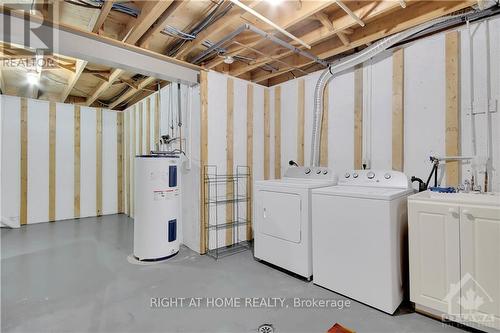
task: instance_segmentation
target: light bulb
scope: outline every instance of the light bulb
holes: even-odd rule
[[[27,80],[28,84],[33,85],[34,85],[38,84],[39,80],[38,74],[36,73],[29,72],[28,74],[27,72]]]

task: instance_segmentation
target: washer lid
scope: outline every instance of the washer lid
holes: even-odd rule
[[[340,185],[338,186],[326,187],[313,190],[312,192],[313,194],[334,196],[338,196],[360,198],[374,199],[383,200],[392,200],[399,197],[413,193],[413,189],[387,188],[381,187],[359,186],[344,186]]]
[[[257,186],[266,186],[292,188],[300,188],[311,189],[324,187],[336,185],[336,180],[329,179],[327,180],[308,179],[294,178],[281,178],[283,179],[266,180],[260,181],[256,181],[255,184]]]

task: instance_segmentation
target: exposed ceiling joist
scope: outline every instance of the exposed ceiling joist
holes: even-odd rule
[[[93,104],[109,87],[111,87],[115,80],[117,80],[119,77],[124,71],[120,69],[114,69],[110,75],[108,81],[102,82],[87,99],[85,103],[86,106],[89,106]]]
[[[123,41],[130,44],[135,44],[147,31],[165,11],[173,2],[173,0],[160,0],[158,1],[145,1],[140,13],[138,17],[135,21],[131,21],[131,26],[127,26],[127,27],[124,31],[124,35],[126,36]]]
[[[59,100],[64,103],[66,99],[70,94],[79,79],[87,64],[87,62],[82,60],[77,60],[76,67],[76,71],[72,75],[68,81],[67,84],[64,89]]]
[[[345,14],[335,20],[335,27],[333,31],[324,25],[300,37],[314,45],[320,42],[324,41],[333,36],[338,32],[342,32],[350,35],[354,33],[352,29],[356,24],[348,14]],[[376,17],[381,16],[399,8],[399,4],[392,1],[384,1],[382,2],[376,2],[368,6],[363,6],[355,11],[356,14],[370,21],[376,19]],[[236,71],[240,68],[249,68],[241,64],[236,64],[232,66],[232,70]],[[291,56],[294,53],[290,51],[284,53],[280,59]],[[248,70],[243,70],[240,75],[244,74]],[[267,65],[267,62],[262,63]],[[249,71],[255,68],[250,68]]]
[[[366,26],[365,25],[365,23],[346,5],[341,1],[339,0],[334,1],[337,3],[339,7],[343,9],[348,15],[362,27]]]
[[[334,27],[333,23],[327,15],[323,13],[316,13],[315,16],[322,24],[324,26],[331,31],[335,31],[335,27]],[[349,44],[349,40],[343,32],[337,30],[336,34],[345,46]]]
[[[448,1],[444,2],[432,1],[426,2],[415,2],[407,12],[407,10],[384,16],[368,25],[363,29],[355,31],[350,37],[351,42],[349,46],[345,46],[339,41],[334,39],[324,41],[314,46],[311,51],[319,57],[325,59],[352,49],[375,41],[386,36],[399,32],[441,16],[455,12],[470,6],[473,1]],[[252,82],[261,82],[283,74],[287,70],[283,68],[274,73],[260,73],[252,78]],[[299,58],[294,55],[290,55],[284,59],[288,63],[293,63],[295,67],[304,67],[312,63],[309,59]]]
[[[99,14],[92,30],[92,32],[97,33],[98,33],[109,14],[112,8],[113,4],[115,0],[105,0],[100,10]]]
[[[175,57],[185,59],[188,54],[195,48],[201,45],[205,39],[209,39],[213,35],[218,33],[225,29],[229,26],[231,26],[239,21],[240,17],[243,13],[242,9],[235,6],[225,14],[224,20],[220,20],[214,23],[198,34],[195,39],[186,43],[181,47]],[[253,7],[257,5],[261,0],[256,0],[251,3],[248,7]]]
[[[158,19],[140,39],[138,45],[142,47],[146,47],[152,38],[161,32],[165,28],[167,21],[170,17],[172,15],[177,11],[185,7],[190,1],[179,0],[175,0],[163,13]]]
[[[136,94],[141,92],[143,89],[152,84],[155,80],[156,79],[152,77],[148,77],[139,83],[136,88],[134,87],[130,87],[127,91],[111,104],[109,106],[110,109],[113,109],[131,98]]]

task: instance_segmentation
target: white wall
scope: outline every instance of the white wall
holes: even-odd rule
[[[227,140],[226,136],[227,124],[227,83],[229,76],[211,71],[208,75],[208,165],[216,166],[218,173],[225,175],[227,163]],[[234,87],[233,142],[233,174],[236,174],[238,166],[246,166],[247,128],[247,86],[251,83],[233,77]],[[264,154],[263,150],[264,138],[264,93],[265,87],[253,84],[253,176],[254,181],[263,179]],[[226,210],[224,205],[219,205],[217,213],[217,219],[214,218],[216,214],[214,206],[210,211],[211,217],[211,224],[226,222]],[[215,242],[215,232],[210,233],[210,249],[226,245],[226,230],[220,230],[218,236],[218,243]],[[271,148],[274,141],[274,128],[273,95],[271,91],[270,98],[271,140]],[[246,203],[240,203],[238,207],[242,219],[246,217]],[[270,164],[271,177],[274,177],[273,147],[270,155],[271,166]],[[239,237],[246,240],[246,227],[241,227]],[[225,185],[218,187],[218,195],[223,196],[226,191]],[[246,190],[244,182],[240,182],[240,188],[242,192]],[[196,224],[199,228],[199,219]]]
[[[426,179],[431,169],[429,156],[433,154],[445,155],[445,33],[441,33],[404,46],[404,172],[409,176],[415,176]],[[363,160],[374,169],[392,169],[392,51],[388,51],[363,64]],[[351,70],[332,80],[329,86],[329,113],[328,132],[329,166],[341,174],[347,169],[353,168],[354,134],[354,76]],[[477,111],[484,111],[489,90],[491,100],[497,103],[500,98],[500,18],[496,17],[487,22],[472,25],[474,32],[474,91]],[[282,135],[282,173],[287,166],[288,160],[296,155],[296,140],[290,133],[296,131],[297,124],[296,117],[297,79],[282,84]],[[463,26],[461,30],[460,66],[461,80],[460,104],[461,108],[461,147],[463,155],[471,155],[468,107],[471,81],[468,68],[469,50],[467,32]],[[311,128],[313,105],[314,87],[319,76],[319,71],[301,78],[305,80],[305,165],[310,163]],[[498,112],[491,114],[492,126],[492,135],[491,139],[493,160],[490,176],[493,180],[493,191],[500,191],[500,117]],[[478,155],[486,155],[485,114],[476,115],[475,129],[477,138]],[[470,178],[471,163],[463,163],[462,181]],[[445,184],[444,168],[440,169],[439,179]],[[488,45],[491,64],[488,76],[487,64]],[[479,172],[479,184],[483,184],[483,173]],[[487,36],[486,24],[489,24],[489,44]],[[275,102],[271,99],[272,107]],[[490,83],[488,90],[488,78]]]
[[[29,224],[49,221],[49,101],[27,99],[28,135],[27,222]],[[3,208],[1,212],[1,221],[15,227],[20,225],[20,152],[21,148],[20,117],[20,97],[2,95],[0,102],[2,123],[1,134],[1,204]],[[56,103],[56,155],[55,159],[56,171],[55,220],[74,218],[74,105],[60,103]],[[96,108],[81,107],[81,151],[80,180],[81,188],[80,197],[81,217],[96,216]],[[103,214],[117,214],[117,183],[116,112],[103,109]]]

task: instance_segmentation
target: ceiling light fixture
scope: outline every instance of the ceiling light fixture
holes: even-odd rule
[[[39,75],[37,73],[33,72],[28,72],[27,75],[27,81],[29,85],[37,85],[39,82]]]
[[[235,60],[234,57],[230,56],[225,56],[224,59],[224,63],[228,64],[232,64],[234,61]]]

